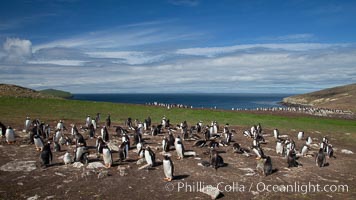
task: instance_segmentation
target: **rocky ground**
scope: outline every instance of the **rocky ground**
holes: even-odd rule
[[[227,165],[215,171],[213,168],[200,166],[201,161],[209,159],[208,147],[201,148],[192,146],[195,141],[184,141],[185,149],[196,152],[196,156],[187,157],[182,160],[177,160],[175,151],[171,149],[172,158],[175,169],[175,179],[168,183],[163,181],[162,154],[161,142],[163,135],[155,136],[144,135],[145,142],[155,150],[158,165],[152,168],[140,169],[143,164],[137,165],[137,155],[134,148],[130,149],[129,158],[126,162],[118,162],[118,152],[113,152],[114,164],[110,169],[103,168],[102,158],[97,158],[94,147],[96,139],[89,139],[87,132],[81,132],[85,137],[90,148],[90,162],[88,166],[83,166],[78,163],[65,166],[62,159],[66,151],[73,153],[74,146],[62,146],[62,152],[53,152],[54,157],[52,165],[46,168],[42,167],[39,159],[40,153],[36,150],[34,145],[29,144],[28,134],[22,131],[23,121],[11,125],[16,129],[17,139],[16,144],[8,145],[3,137],[0,146],[0,199],[138,199],[210,199],[208,195],[198,191],[203,187],[209,185],[218,186],[222,192],[219,198],[226,199],[301,199],[356,199],[356,189],[355,155],[350,153],[356,152],[356,146],[345,146],[337,138],[329,137],[329,141],[334,147],[336,159],[332,158],[327,158],[328,166],[321,168],[315,166],[314,156],[316,152],[323,133],[318,132],[304,133],[314,138],[309,157],[302,157],[297,160],[304,166],[293,168],[287,168],[286,159],[276,154],[275,149],[276,140],[272,136],[272,130],[263,130],[266,141],[262,146],[264,152],[272,158],[274,173],[266,177],[256,172],[256,160],[254,155],[249,156],[233,153],[232,146],[221,147],[217,148]],[[242,135],[242,131],[250,127],[232,126],[237,132],[233,137],[233,141],[240,143],[242,147],[249,148],[253,140]],[[297,141],[297,130],[291,130],[287,133],[280,133],[284,137],[288,137],[295,140],[297,149],[300,149],[305,140]],[[111,142],[115,144],[122,139],[114,135],[114,128],[109,129]],[[320,190],[340,190],[336,192],[316,191],[312,188],[319,184]],[[341,185],[347,185],[349,191],[342,191]],[[289,192],[279,191],[284,189],[280,186],[289,187]],[[291,185],[298,190],[291,191]],[[65,122],[68,127],[71,122]]]

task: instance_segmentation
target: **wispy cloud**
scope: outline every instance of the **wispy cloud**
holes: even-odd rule
[[[262,41],[276,41],[287,42],[303,42],[312,40],[316,39],[314,35],[315,34],[305,33],[301,33],[299,34],[294,34],[278,36],[267,36],[258,38],[257,40]]]

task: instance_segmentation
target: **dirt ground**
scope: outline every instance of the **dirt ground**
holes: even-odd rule
[[[325,199],[356,199],[356,185],[355,158],[354,154],[345,154],[341,152],[343,148],[356,153],[356,146],[346,146],[332,136],[329,140],[334,148],[336,158],[327,158],[328,166],[320,168],[315,165],[314,156],[298,158],[303,167],[287,168],[287,160],[275,152],[276,141],[273,137],[272,130],[263,130],[266,143],[261,145],[266,155],[271,157],[275,172],[271,175],[265,177],[256,171],[256,159],[252,152],[250,157],[233,153],[232,145],[217,148],[227,166],[220,168],[216,171],[210,167],[199,166],[200,161],[209,160],[208,147],[201,148],[192,146],[195,141],[183,141],[186,150],[196,152],[196,156],[187,157],[182,160],[176,160],[176,153],[172,148],[171,152],[175,170],[175,179],[168,183],[163,180],[164,176],[162,162],[163,158],[161,144],[162,138],[166,131],[157,136],[144,135],[143,137],[146,142],[156,153],[157,166],[147,169],[138,169],[143,165],[137,165],[137,156],[134,145],[129,153],[129,159],[124,162],[118,161],[118,153],[113,151],[114,165],[109,169],[100,168],[89,169],[85,166],[77,168],[72,165],[64,165],[62,158],[66,151],[73,153],[74,146],[62,146],[61,152],[53,152],[54,158],[51,166],[43,168],[40,161],[40,152],[36,151],[34,144],[29,144],[28,134],[22,132],[24,122],[20,121],[10,125],[16,130],[17,138],[16,144],[8,145],[3,137],[0,144],[0,199],[155,199],[210,199],[209,195],[199,192],[202,187],[210,185],[219,187],[222,193],[218,198],[225,199]],[[237,133],[233,135],[233,141],[238,143],[245,148],[250,148],[253,139],[243,136],[242,131],[251,127],[243,127],[233,126],[229,129],[235,129]],[[97,158],[95,152],[95,139],[89,139],[87,132],[80,131],[87,140],[87,144],[90,148],[90,163],[103,162],[101,158]],[[313,154],[317,152],[319,143],[324,133],[319,132],[305,133],[305,138],[310,135],[313,139],[313,144],[309,153]],[[298,130],[291,130],[287,133],[281,133],[282,137],[288,135],[295,143],[298,151],[306,140],[297,141]],[[114,134],[113,126],[109,131],[111,140],[115,142],[122,140]],[[318,183],[320,192],[315,191]],[[288,192],[284,190],[282,186],[288,187]],[[73,122],[65,121],[66,126]],[[339,190],[333,193],[328,190]],[[96,135],[101,132],[98,128]],[[69,130],[64,134],[69,135]]]

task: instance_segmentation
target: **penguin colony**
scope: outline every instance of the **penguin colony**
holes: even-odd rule
[[[114,132],[108,133],[112,125],[110,115],[108,115],[104,122],[100,123],[100,116],[93,119],[88,115],[85,120],[85,125],[78,127],[73,123],[68,131],[62,120],[59,120],[52,132],[49,125],[37,119],[32,121],[27,117],[25,121],[24,131],[29,133],[29,141],[39,153],[40,158],[44,167],[50,167],[53,159],[52,150],[60,153],[63,146],[74,146],[73,151],[66,151],[63,157],[63,164],[68,165],[74,162],[80,162],[87,165],[90,161],[89,156],[90,152],[86,142],[88,139],[96,141],[95,151],[97,158],[103,162],[105,168],[110,168],[119,162],[126,162],[129,158],[129,151],[136,149],[137,157],[147,163],[147,167],[152,168],[157,167],[157,157],[162,161],[164,180],[169,181],[174,180],[174,164],[179,165],[179,160],[185,159],[189,155],[183,143],[192,143],[193,148],[202,148],[206,149],[206,155],[209,155],[209,160],[200,162],[203,167],[210,167],[216,170],[227,165],[219,148],[222,147],[237,154],[241,154],[246,156],[255,155],[256,163],[256,170],[265,176],[271,175],[276,169],[272,166],[273,161],[271,156],[267,155],[263,149],[266,142],[266,134],[269,135],[268,142],[276,143],[276,154],[285,159],[285,166],[278,166],[287,168],[303,166],[297,159],[301,157],[314,157],[316,167],[323,167],[327,166],[326,158],[335,158],[333,148],[327,137],[324,137],[318,145],[319,149],[317,153],[312,156],[309,152],[314,141],[310,136],[306,137],[303,131],[289,137],[282,137],[278,129],[274,129],[272,133],[266,133],[262,128],[261,124],[254,125],[248,130],[244,130],[239,133],[235,130],[230,128],[229,123],[219,127],[218,121],[214,121],[204,126],[202,120],[189,127],[186,121],[174,126],[170,122],[164,115],[159,124],[153,126],[150,117],[141,122],[137,119],[133,121],[130,117],[125,121],[124,126],[113,126]],[[1,133],[9,145],[16,142],[15,131],[9,126],[6,128],[1,122]],[[144,140],[149,137],[162,137],[161,149],[154,149]],[[242,147],[233,137],[238,134],[244,135],[244,140],[251,142],[251,146]],[[122,139],[117,151],[111,149],[108,144],[113,137]],[[293,139],[305,141],[302,146],[297,147]],[[118,154],[119,161],[113,160],[113,154]]]

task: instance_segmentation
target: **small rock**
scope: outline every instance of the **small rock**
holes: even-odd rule
[[[351,151],[346,149],[342,149],[341,152],[341,153],[348,154],[355,154]]]
[[[84,166],[81,162],[76,162],[71,165],[76,168],[80,168]]]
[[[141,165],[141,164],[145,163],[145,159],[143,158],[139,159],[136,163],[137,165]]]
[[[16,183],[21,186],[23,186],[23,183],[21,182]]]
[[[98,175],[98,179],[101,179],[108,176],[108,174],[109,176],[108,171],[104,170],[105,171],[101,171]]]
[[[86,168],[88,169],[92,169],[103,168],[106,167],[100,162],[91,162],[91,164],[90,162]]]
[[[65,175],[61,173],[57,172],[54,173],[59,176],[65,177]]]
[[[48,196],[43,200],[52,199],[56,196],[53,195],[52,196]]]
[[[35,196],[27,198],[27,200],[36,200],[40,197],[36,194]]]
[[[209,185],[205,187],[200,190],[200,192],[201,192],[210,196],[211,198],[212,199],[216,199],[220,194],[220,190],[217,188],[210,185]]]

